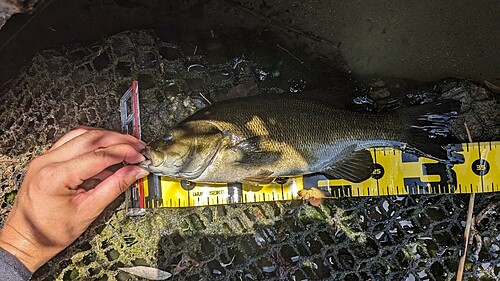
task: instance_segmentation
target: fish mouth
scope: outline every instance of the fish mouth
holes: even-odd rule
[[[149,147],[146,147],[146,148],[140,151],[140,152],[146,159],[138,164],[138,166],[145,169],[150,170],[151,170],[152,165],[154,168],[153,162],[153,158]]]
[[[149,169],[149,167],[151,164],[151,160],[147,159],[143,161],[138,164],[138,166],[145,169]]]
[[[146,147],[146,148],[140,151],[140,152],[146,159],[138,164],[138,166],[147,170],[150,172],[155,174],[159,176],[170,176],[169,174],[165,174],[165,172],[162,168],[167,160],[167,159],[163,157],[159,157],[150,147]]]

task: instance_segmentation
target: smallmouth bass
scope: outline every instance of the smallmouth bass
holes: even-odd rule
[[[373,160],[367,148],[387,146],[399,148],[442,161],[449,161],[444,146],[450,143],[450,120],[457,116],[460,105],[458,101],[448,100],[401,108],[395,111],[380,113],[360,111],[351,111],[335,108],[331,102],[308,97],[305,93],[298,95],[260,95],[223,101],[203,109],[183,121],[176,127],[166,132],[162,138],[151,143],[143,152],[147,160],[141,165],[157,175],[184,179],[195,182],[239,182],[256,185],[270,182],[277,177],[321,173],[333,178],[341,178],[354,182],[360,182],[369,178],[373,169]]]

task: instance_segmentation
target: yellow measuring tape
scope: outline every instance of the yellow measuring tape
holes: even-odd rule
[[[146,208],[169,207],[185,207],[286,200],[299,200],[298,192],[303,189],[317,188],[330,193],[332,197],[338,198],[345,197],[402,195],[416,194],[475,193],[500,192],[500,142],[483,142],[481,143],[467,143],[454,145],[454,150],[465,158],[462,164],[449,165],[430,159],[413,155],[397,149],[387,148],[375,148],[371,150],[375,165],[371,178],[360,183],[354,183],[340,179],[330,180],[321,175],[311,175],[285,178],[281,178],[270,184],[260,186],[240,185],[234,185],[222,183],[189,183],[179,180],[151,175],[143,183],[143,190],[135,190],[132,194],[130,206],[142,206]]]

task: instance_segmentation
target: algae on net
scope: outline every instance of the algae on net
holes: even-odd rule
[[[289,279],[330,280],[446,280],[454,278],[463,242],[462,236],[467,196],[423,196],[364,198],[331,200],[319,207],[313,207],[301,202],[282,202],[183,209],[149,209],[144,217],[127,217],[121,199],[112,206],[72,245],[35,273],[34,280],[127,280],[135,278],[118,271],[118,267],[145,265],[171,271],[185,253],[198,261],[199,265],[182,271],[175,276],[176,280],[285,280]],[[263,59],[244,52],[239,57],[213,58],[209,54],[189,55],[192,51],[157,38],[153,32],[135,30],[114,35],[89,47],[79,46],[40,52],[0,98],[0,152],[3,159],[15,159],[20,162],[2,162],[1,197],[3,222],[28,162],[43,151],[63,133],[80,124],[84,124],[118,130],[120,126],[117,110],[119,98],[134,78],[139,80],[143,120],[143,134],[149,141],[208,103],[206,99],[217,100],[228,98],[228,93],[235,96],[271,92],[286,92],[301,79],[307,87],[329,87],[312,78],[316,74],[304,68],[285,52]],[[438,82],[422,90],[403,90],[405,81],[370,81],[373,92],[367,91],[360,94],[376,100],[378,104],[391,104],[393,100],[404,102],[443,97],[462,99],[464,117],[473,129],[473,139],[478,140],[498,139],[500,126],[497,97],[479,85],[465,80],[450,79]],[[476,227],[484,241],[482,249],[475,257],[475,244],[469,253],[466,277],[494,280],[498,274],[500,236],[497,208]],[[481,194],[476,197],[476,214],[500,198],[498,194]],[[263,73],[271,73],[278,69],[279,76],[268,75],[262,82]],[[456,133],[463,139],[463,129],[457,126]]]

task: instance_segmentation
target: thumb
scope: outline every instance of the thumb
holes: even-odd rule
[[[121,168],[103,181],[92,190],[88,191],[87,193],[88,199],[81,203],[84,210],[85,208],[90,216],[97,216],[111,203],[132,184],[138,179],[148,176],[149,172],[137,166],[129,165]]]

